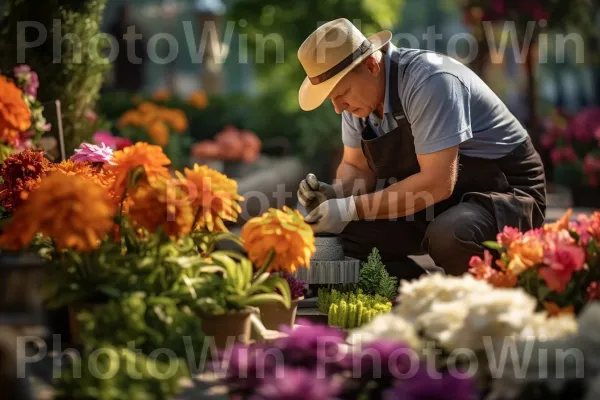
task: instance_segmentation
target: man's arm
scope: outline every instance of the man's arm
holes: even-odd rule
[[[333,185],[332,185],[336,193],[337,197],[347,197],[353,195],[357,195],[369,193],[375,188],[375,177],[369,166],[366,158],[363,153],[361,148],[353,148],[348,146],[344,146],[344,151],[343,158],[337,170],[336,179]]]
[[[360,195],[356,199],[357,214],[360,219],[389,219],[398,218],[413,214],[422,210],[449,197],[452,193],[457,179],[457,169],[458,145],[436,152],[417,156],[421,171],[378,192]]]

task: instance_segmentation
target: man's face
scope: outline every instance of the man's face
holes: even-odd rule
[[[381,70],[374,58],[370,57],[359,65],[342,79],[328,97],[331,101],[337,113],[340,114],[346,110],[356,117],[361,118],[366,118],[382,103],[385,91],[385,81],[382,86],[379,76]]]

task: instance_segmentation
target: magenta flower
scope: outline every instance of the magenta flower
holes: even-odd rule
[[[37,91],[39,87],[39,78],[36,72],[32,71],[28,65],[23,64],[15,67],[13,71],[15,77],[19,82],[22,86],[25,93],[34,97],[38,96],[37,95]]]
[[[572,135],[576,140],[584,142],[592,141],[598,129],[600,129],[600,107],[592,107],[585,109],[576,115],[572,120],[569,127]]]
[[[294,328],[282,328],[282,331],[288,334],[289,336],[277,339],[274,345],[281,350],[285,360],[286,365],[318,369],[324,367],[328,373],[342,370],[348,367],[351,360],[351,356],[342,354],[339,345],[345,342],[341,330],[324,325],[312,324],[307,321],[299,320],[297,322],[298,326]],[[335,362],[331,361],[337,358],[341,361]]]
[[[298,368],[280,367],[274,375],[265,380],[263,384],[259,387],[255,395],[250,397],[251,400],[327,400],[334,399],[341,393],[342,385],[334,379],[327,377],[317,376],[314,371]]]
[[[519,240],[522,236],[522,234],[517,228],[505,226],[502,232],[497,235],[497,242],[501,244],[503,247],[508,248],[513,241]]]
[[[470,379],[445,373],[443,374],[430,374],[427,368],[423,366],[414,375],[403,380],[398,380],[397,385],[392,389],[387,390],[383,397],[386,400],[421,400],[425,399],[430,400],[476,400],[478,396],[474,382]]]
[[[550,156],[553,163],[556,164],[568,163],[576,161],[578,157],[573,148],[569,146],[570,147],[564,147],[556,148],[552,150]]]
[[[112,164],[111,160],[113,155],[112,149],[104,144],[100,146],[87,143],[82,143],[79,148],[75,150],[75,154],[71,156],[71,160],[78,162],[103,163]]]
[[[367,381],[372,380],[382,380],[386,382],[411,374],[412,369],[419,364],[418,354],[414,351],[405,343],[397,341],[379,339],[364,346],[361,351],[354,354],[353,369],[360,365],[360,374],[361,380]]]
[[[113,150],[120,150],[133,144],[131,140],[132,139],[113,136],[111,132],[107,131],[97,131],[93,136],[93,143],[97,145],[103,144],[107,146]]]
[[[598,186],[598,179],[600,176],[600,157],[597,157],[589,153],[584,159],[583,165],[583,169],[588,179],[588,184],[593,187]]]
[[[225,368],[225,380],[232,388],[234,393],[242,393],[246,394],[253,393],[263,382],[265,378],[273,375],[276,365],[278,353],[277,349],[269,348],[262,344],[257,344],[249,346],[239,344],[235,344],[230,348],[225,350],[220,354],[219,359],[214,361],[213,366],[217,371],[219,367],[218,363]]]

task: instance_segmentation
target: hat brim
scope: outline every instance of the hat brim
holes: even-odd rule
[[[336,75],[325,81],[319,84],[315,85],[310,81],[309,77],[306,77],[299,90],[298,98],[301,109],[305,111],[310,111],[315,109],[322,104],[340,81],[345,75],[373,53],[385,46],[392,39],[392,32],[385,30],[367,38],[372,44],[372,48],[352,62],[351,64]]]

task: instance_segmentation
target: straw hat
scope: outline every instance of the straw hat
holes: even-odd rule
[[[350,71],[370,55],[384,46],[391,40],[392,35],[391,31],[382,31],[367,38],[348,20],[344,18],[340,18],[322,25],[307,38],[298,50],[298,58],[307,75],[299,91],[299,103],[301,108],[306,111],[313,110],[323,103],[339,81]]]

